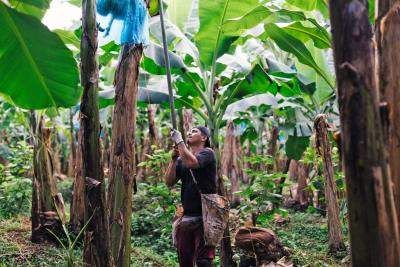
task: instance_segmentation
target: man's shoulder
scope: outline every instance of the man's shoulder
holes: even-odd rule
[[[214,150],[212,148],[208,147],[204,147],[199,151],[205,152],[214,153]]]
[[[206,148],[202,148],[199,152],[199,153],[211,155],[215,155],[215,154],[214,150],[208,147],[204,147]]]

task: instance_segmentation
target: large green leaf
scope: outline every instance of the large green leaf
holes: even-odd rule
[[[223,25],[223,33],[228,36],[236,36],[241,35],[244,31],[252,28],[256,26],[262,22],[265,23],[289,23],[297,21],[302,21],[311,20],[307,18],[303,12],[284,9],[271,8],[271,7],[263,5],[258,5],[248,12],[242,16],[232,19],[226,20]]]
[[[270,81],[268,75],[262,67],[257,63],[248,74],[244,77],[238,78],[231,83],[227,85],[224,92],[222,96],[220,96],[214,109],[218,114],[220,118],[224,115],[226,108],[231,104],[245,97],[269,92],[276,95],[276,85]]]
[[[70,45],[72,50],[80,50],[80,40],[75,34],[73,31],[70,31],[62,29],[57,29],[53,31],[61,38],[61,39],[66,45]]]
[[[333,85],[329,79],[328,75],[321,69],[315,61],[310,52],[304,44],[298,39],[289,34],[284,30],[280,28],[276,25],[272,23],[265,25],[265,33],[277,44],[279,48],[285,51],[294,55],[300,62],[313,68],[317,73],[323,77],[326,82],[333,88]]]
[[[198,17],[199,9],[199,0],[192,0],[191,8],[190,9],[188,15],[188,17],[183,29],[186,35],[187,33],[188,37],[192,37],[198,32],[199,26],[199,15]]]
[[[31,16],[19,13],[0,3],[0,92],[9,95],[15,104],[23,108],[30,109],[41,109],[53,106],[62,107],[69,107],[74,105],[78,102],[81,92],[78,87],[79,79],[78,71],[76,62],[72,55],[72,52],[67,49],[60,38],[54,33],[50,31],[37,19]]]
[[[273,11],[267,7],[263,5],[259,5],[254,8],[242,16],[237,18],[230,19],[225,21],[223,25],[223,33],[228,36],[229,35],[234,35],[234,36],[242,34],[243,30],[249,29],[255,26],[261,22],[266,18],[273,14]]]
[[[165,76],[151,75],[147,73],[140,73],[139,78],[139,85],[137,97],[137,101],[142,103],[149,104],[159,104],[168,103],[169,99],[168,91],[167,86],[167,80]],[[99,108],[101,109],[114,104],[115,88],[102,83],[100,85],[101,91],[99,91]]]
[[[169,97],[167,93],[162,92],[144,88],[140,87],[138,90],[137,101],[140,102],[148,104],[159,104],[166,103],[169,101]],[[99,108],[102,109],[115,104],[115,90],[113,87],[112,89],[108,89],[106,90],[100,91],[98,95],[99,103]]]
[[[199,53],[196,47],[177,26],[167,19],[166,18],[164,23],[167,39],[167,45],[169,46],[173,45],[173,50],[177,53],[181,55],[189,55],[195,60],[199,60]],[[156,38],[162,44],[162,39],[161,24],[159,19],[152,19],[150,23],[149,30],[150,28],[150,34]]]
[[[326,17],[328,17],[328,5],[327,0],[286,0],[286,2],[303,10],[308,11],[318,10],[319,11]]]
[[[330,48],[331,46],[331,41],[328,34],[325,29],[316,27],[308,27],[304,26],[301,22],[296,22],[291,24],[284,27],[283,28],[285,31],[298,39],[304,43],[305,43],[310,40],[312,40],[315,46],[315,47],[323,49]]]
[[[159,45],[152,42],[148,46],[144,51],[144,59],[142,60],[141,67],[148,72],[152,74],[159,75],[166,75],[165,61],[163,52],[163,48]],[[168,52],[171,70],[172,73],[182,73],[186,67],[182,59],[177,55],[171,52]]]
[[[266,94],[260,94],[242,99],[233,103],[228,106],[223,116],[223,120],[232,120],[238,117],[238,112],[243,112],[247,110],[251,107],[257,107],[262,105],[266,105],[272,107],[270,108],[274,108],[278,106],[278,102],[280,99],[280,97],[274,96],[269,93],[264,93]]]
[[[317,107],[322,106],[334,93],[334,91],[324,79],[312,68],[297,61],[296,59],[296,69],[306,77],[310,80],[315,82],[316,89],[313,95],[314,100]],[[324,70],[324,73],[326,73],[331,83],[334,83],[334,78],[333,76],[334,70],[329,68],[328,63],[328,58],[332,56],[331,52],[323,50],[318,49],[313,46],[311,42],[309,42],[304,44],[308,49],[312,55],[319,67]]]
[[[8,0],[8,1],[13,8],[18,11],[29,15],[34,16],[40,19],[43,17],[47,9],[49,8],[51,0]]]
[[[304,152],[309,145],[310,139],[309,137],[308,137],[289,136],[289,137],[285,144],[285,150],[286,154],[289,159],[300,160]]]
[[[200,57],[201,61],[206,68],[213,65],[217,58],[227,51],[228,51],[231,44],[235,38],[234,36],[225,36],[222,31],[222,26],[226,20],[236,18],[242,16],[254,8],[259,2],[258,0],[216,0],[210,1],[202,0],[199,4],[199,10],[200,28],[195,37],[195,41],[200,53]]]
[[[69,3],[78,7],[81,7],[82,3],[82,1],[80,0],[68,0]]]
[[[183,1],[179,0],[170,0],[168,5],[167,14],[169,19],[176,25],[180,28],[183,29],[189,17],[189,13],[192,5],[192,0],[187,0]]]
[[[245,97],[257,94],[266,93],[268,92],[275,93],[270,91],[272,84],[267,74],[263,68],[258,64],[256,64],[249,73],[244,76],[235,79],[229,84],[225,87],[222,96],[218,100],[217,104],[217,108],[221,107],[221,110],[216,111],[224,113],[227,106],[232,103]]]

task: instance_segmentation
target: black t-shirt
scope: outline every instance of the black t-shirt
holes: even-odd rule
[[[176,165],[176,177],[182,181],[181,194],[181,199],[184,210],[184,215],[195,216],[201,216],[202,214],[200,194],[195,184],[188,168],[182,162],[181,158],[178,158]],[[193,174],[202,193],[205,194],[212,194],[216,193],[216,159],[213,150],[206,148],[200,150],[196,156],[199,164],[199,168],[192,169]]]

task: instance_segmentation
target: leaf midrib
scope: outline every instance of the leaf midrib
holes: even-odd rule
[[[218,30],[217,38],[214,47],[213,52],[213,56],[211,64],[211,75],[210,80],[208,86],[210,88],[208,88],[210,96],[210,102],[213,102],[213,88],[215,80],[216,63],[218,51],[218,44],[219,44],[222,31],[222,26],[224,23],[228,5],[230,0],[225,0],[224,10],[219,23]]]
[[[301,32],[306,34],[310,36],[314,36],[315,38],[320,40],[322,42],[329,47],[331,46],[330,42],[328,42],[323,38],[311,32],[304,30],[300,28],[293,27],[293,26],[295,23],[288,26],[284,27],[284,29],[292,29],[290,30]],[[320,29],[316,28],[314,29],[318,29],[318,30]],[[312,29],[311,27],[310,29]]]
[[[20,45],[22,49],[23,54],[27,57],[28,61],[32,67],[38,79],[40,84],[42,85],[49,97],[54,107],[58,107],[57,106],[53,97],[50,91],[41,74],[39,69],[32,56],[28,48],[25,43],[23,38],[21,34],[9,13],[6,9],[3,3],[0,3],[0,10],[3,14],[11,29],[17,38],[18,42]]]
[[[327,77],[325,77],[324,73],[316,63],[314,60],[310,60],[305,57],[303,57],[305,61],[309,62],[310,65],[314,66],[315,69],[318,73],[328,84],[332,89],[333,87],[333,86],[330,81],[329,81]],[[287,45],[291,47],[300,55],[304,54],[299,50],[298,50],[296,46],[293,45],[284,38],[281,38],[282,41],[286,43],[286,45]],[[275,26],[275,27],[279,28],[279,27],[274,24]],[[267,26],[266,24],[265,26]]]

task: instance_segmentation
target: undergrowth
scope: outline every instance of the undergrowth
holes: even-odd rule
[[[330,254],[328,250],[328,236],[327,219],[319,214],[313,213],[290,212],[288,216],[288,222],[282,226],[277,226],[272,222],[268,222],[263,226],[274,230],[283,245],[290,250],[291,258],[295,266],[343,266],[347,265],[349,258],[349,251],[343,251],[339,252],[334,255]],[[347,247],[349,247],[346,232],[343,232],[344,239]]]
[[[174,205],[179,201],[179,190],[171,191],[163,184],[150,186],[143,184],[139,184],[139,192],[134,198],[134,208],[132,220],[132,249],[131,266],[137,267],[148,266],[163,267],[178,266],[176,250],[172,245],[171,234],[171,221],[175,211]],[[290,211],[287,216],[288,220],[283,226],[278,226],[271,220],[264,220],[260,226],[272,229],[291,254],[291,259],[295,266],[348,266],[349,252],[344,251],[332,256],[328,252],[328,232],[326,218],[318,214],[307,212],[303,213]],[[60,247],[48,244],[34,244],[29,241],[30,235],[30,222],[28,217],[18,216],[11,219],[0,220],[0,266],[65,266],[65,251]],[[73,251],[77,259],[82,259],[82,246]],[[346,230],[344,234],[346,246],[349,247]],[[218,266],[218,260],[215,265]]]

